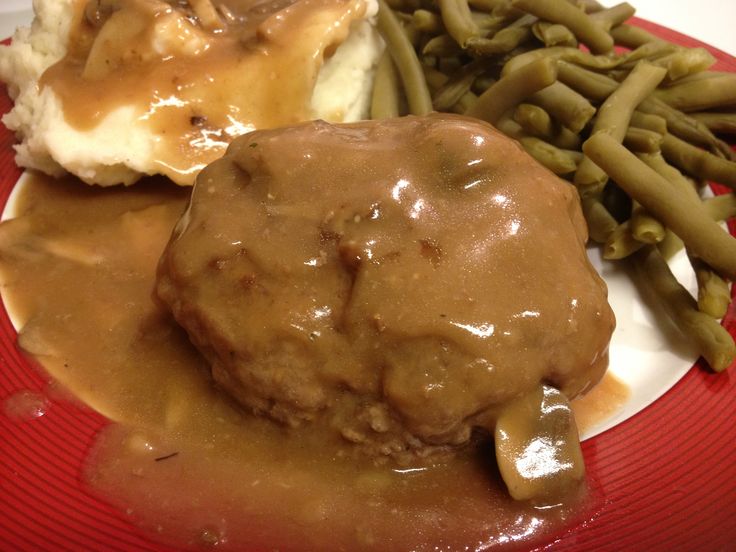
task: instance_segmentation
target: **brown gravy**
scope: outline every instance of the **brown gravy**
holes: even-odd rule
[[[227,4],[228,19],[218,14],[222,26],[208,29],[183,7],[173,8],[177,3],[153,0],[121,0],[114,2],[115,10],[96,25],[92,24],[86,12],[88,0],[77,0],[67,56],[44,72],[41,84],[52,88],[61,101],[67,123],[80,130],[93,128],[114,109],[126,106],[133,107],[132,126],[144,128],[157,137],[155,156],[159,172],[182,184],[191,184],[198,170],[220,156],[232,138],[255,128],[270,128],[310,119],[309,103],[318,72],[323,62],[347,36],[351,22],[361,17],[366,9],[363,0],[213,0],[212,5]]]
[[[19,344],[76,396],[114,421],[99,437],[84,477],[94,490],[126,512],[134,522],[151,530],[152,537],[179,546],[214,544],[231,549],[330,550],[400,550],[473,549],[494,545],[524,548],[584,512],[582,495],[569,496],[560,504],[541,506],[510,500],[492,463],[492,448],[467,449],[455,458],[427,466],[377,467],[353,454],[341,442],[304,427],[297,439],[288,439],[284,430],[271,422],[244,415],[213,387],[204,362],[181,331],[151,299],[157,260],[186,202],[189,191],[155,179],[130,189],[95,189],[70,178],[57,181],[35,175],[25,184],[17,204],[17,218],[0,225],[0,261],[6,302],[20,327]]]

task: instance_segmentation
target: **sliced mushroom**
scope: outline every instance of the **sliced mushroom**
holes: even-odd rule
[[[496,421],[495,430],[495,443],[496,457],[501,475],[512,497],[517,500],[543,499],[561,495],[576,485],[584,477],[584,464],[575,420],[567,398],[559,390],[547,385],[541,385],[536,390],[513,401],[504,407]]]

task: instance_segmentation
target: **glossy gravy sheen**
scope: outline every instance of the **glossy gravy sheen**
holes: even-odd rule
[[[133,107],[131,125],[142,127],[158,137],[154,156],[160,172],[180,184],[191,184],[200,168],[219,157],[233,138],[255,128],[271,128],[310,119],[309,102],[323,58],[329,57],[348,34],[351,22],[363,16],[366,8],[363,0],[212,0],[214,8],[226,3],[228,17],[216,13],[219,23],[207,25],[184,3],[149,0],[120,0],[102,3],[115,6],[97,19],[89,15],[89,0],[77,0],[67,55],[44,73],[40,85],[51,87],[60,99],[67,123],[80,130],[93,128],[113,110],[128,106]]]
[[[17,203],[17,218],[0,225],[0,256],[5,300],[20,330],[20,344],[77,397],[112,420],[91,453],[85,477],[94,490],[126,512],[134,522],[150,530],[152,537],[179,546],[214,544],[227,549],[334,550],[396,550],[477,549],[494,545],[525,547],[584,513],[584,498],[579,492],[552,506],[511,501],[498,477],[490,444],[429,466],[377,467],[328,434],[303,427],[295,440],[273,422],[245,415],[212,386],[207,366],[179,327],[151,299],[157,261],[188,198],[188,191],[155,179],[130,189],[95,189],[69,178],[57,181],[34,175],[25,185]]]

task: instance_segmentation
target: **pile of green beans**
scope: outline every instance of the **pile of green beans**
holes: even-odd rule
[[[486,120],[520,143],[536,160],[577,188],[592,240],[601,243],[604,259],[628,261],[639,283],[661,301],[664,310],[716,372],[724,370],[735,362],[736,348],[733,337],[718,322],[731,306],[730,282],[736,278],[736,239],[723,229],[722,222],[736,215],[736,158],[730,145],[721,137],[736,136],[736,74],[710,70],[716,59],[704,48],[683,48],[626,23],[635,9],[625,2],[606,9],[595,0],[379,0],[378,27],[388,45],[375,77],[371,114],[375,119],[444,110]],[[670,272],[665,259],[684,247],[698,282],[698,298],[692,297]],[[707,181],[718,182],[733,191],[704,201],[699,189]]]

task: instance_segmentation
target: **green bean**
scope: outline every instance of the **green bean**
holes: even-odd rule
[[[680,194],[695,202],[700,202],[701,199],[694,185],[677,169],[668,163],[660,153],[655,153],[651,154],[639,154],[638,157],[651,168],[668,181],[676,190]]]
[[[443,73],[431,67],[423,66],[424,75],[429,88],[435,92],[439,90],[448,83],[449,77]],[[467,92],[462,95],[456,103],[449,108],[449,110],[456,113],[463,114],[467,112],[477,100],[477,96],[471,92]]]
[[[653,97],[649,97],[640,104],[639,110],[645,113],[661,116],[666,120],[669,133],[687,141],[712,148],[718,151],[727,158],[730,158],[731,153],[730,146],[717,138],[709,131],[707,127],[696,120],[681,112],[671,107],[662,101]]]
[[[607,53],[613,50],[613,39],[601,26],[594,21],[582,10],[564,0],[513,0],[513,5],[546,21],[562,24],[572,31],[579,41],[587,45],[593,53]]]
[[[674,234],[670,229],[666,229],[665,238],[656,246],[663,258],[670,260],[672,258],[684,248],[684,244],[681,239]]]
[[[498,130],[507,136],[518,140],[528,136],[520,125],[508,116],[503,115],[494,125]]]
[[[616,44],[632,49],[637,48],[649,42],[662,42],[662,40],[641,28],[625,24],[621,24],[611,29],[610,33]]]
[[[592,14],[605,9],[597,0],[578,0],[574,3],[588,14]]]
[[[523,11],[517,8],[513,7],[511,0],[507,0],[494,7],[492,11],[492,15],[502,17],[508,21],[511,22],[517,21],[526,15]]]
[[[604,170],[617,184],[679,236],[691,251],[721,273],[730,278],[736,277],[736,240],[726,232],[708,216],[701,204],[692,201],[685,196],[675,193],[673,187],[668,181],[637,158],[611,136],[605,133],[600,132],[595,134],[584,143],[583,150],[587,157]]]
[[[467,114],[487,121],[493,124],[507,111],[539,90],[548,86],[556,80],[556,66],[552,61],[544,59],[529,64],[503,77],[486,90]]]
[[[652,61],[653,64],[667,68],[667,81],[675,81],[694,74],[700,74],[712,66],[716,60],[708,51],[703,48],[689,48],[685,49],[681,49],[675,52]]]
[[[532,95],[529,99],[532,103],[540,106],[562,124],[574,132],[580,132],[587,124],[596,112],[595,108],[586,98],[560,82],[555,82],[549,86]]]
[[[687,337],[695,344],[699,352],[715,372],[724,371],[733,361],[736,354],[736,345],[729,332],[710,316],[699,311],[695,301],[687,290],[677,281],[656,247],[647,246],[634,256],[634,265],[640,280],[659,300],[662,306],[672,320]]]
[[[726,74],[711,78],[699,79],[678,84],[656,91],[655,96],[674,108],[685,112],[692,111],[698,111],[736,104],[736,74]]]
[[[485,13],[471,12],[472,19],[482,32],[484,34],[492,35],[503,29],[506,23],[504,18],[491,15]]]
[[[588,70],[566,61],[558,61],[558,80],[586,97],[596,101],[602,101],[615,91],[619,83],[608,77]]]
[[[449,75],[453,74],[461,70],[462,66],[462,61],[459,56],[455,57],[442,57],[436,58],[435,67],[442,72]]]
[[[636,240],[632,234],[630,221],[626,221],[615,228],[604,244],[602,257],[609,260],[615,260],[622,259],[629,256],[646,245],[640,240]]]
[[[623,69],[632,69],[638,61],[646,60],[652,63],[657,60],[676,52],[679,51],[679,47],[671,43],[663,41],[656,41],[643,44],[630,52],[621,56],[621,62],[616,66]]]
[[[531,26],[534,22],[534,18],[525,19],[524,23],[517,25],[518,21],[513,24],[498,31],[492,38],[473,38],[469,40],[467,45],[469,51],[478,56],[486,56],[496,54],[501,54],[510,52],[532,37]]]
[[[429,55],[441,57],[458,56],[462,53],[462,49],[455,40],[454,38],[447,34],[442,34],[433,37],[427,41],[422,50],[422,55]]]
[[[571,131],[571,130],[564,126],[557,125],[557,133],[550,137],[548,141],[558,147],[564,149],[580,151],[582,141],[579,135]]]
[[[724,113],[705,112],[701,113],[690,113],[690,117],[703,124],[711,131],[715,133],[732,134],[736,134],[736,113]]]
[[[670,88],[676,86],[687,83],[692,83],[714,78],[719,77],[728,77],[732,73],[710,70],[703,70],[703,71],[690,74],[679,79],[675,82],[665,82],[663,86],[666,88]]]
[[[472,18],[469,7],[466,0],[437,0],[438,2],[443,23],[449,34],[462,48],[466,48],[469,40],[480,36],[480,30]]]
[[[730,291],[728,283],[699,259],[690,256],[690,261],[695,273],[698,287],[698,294],[697,298],[698,310],[717,319],[724,318],[731,300]]]
[[[525,131],[530,135],[539,137],[559,148],[569,150],[579,150],[581,143],[580,137],[576,134],[565,127],[555,123],[547,112],[539,106],[531,104],[520,104],[514,112],[513,117],[516,122],[520,124]]]
[[[654,153],[660,151],[663,138],[662,134],[648,130],[631,126],[627,129],[623,141],[624,145],[629,149],[635,152],[650,153]]]
[[[421,9],[414,11],[412,15],[412,23],[416,29],[422,32],[433,34],[441,34],[445,32],[445,28],[441,18],[439,15],[427,10]]]
[[[590,14],[590,18],[597,24],[605,30],[608,31],[612,28],[623,23],[634,15],[636,8],[625,2],[616,5],[610,8],[604,9]]]
[[[578,152],[563,150],[552,145],[538,138],[529,136],[527,137],[521,137],[519,141],[526,151],[540,163],[554,173],[560,175],[569,174],[576,170],[577,164],[583,155]]]
[[[514,111],[513,118],[527,132],[532,135],[547,139],[555,133],[554,124],[549,114],[540,107],[532,104],[523,103],[518,105]]]
[[[640,128],[654,132],[662,136],[667,132],[667,123],[665,119],[659,116],[645,113],[637,110],[632,115],[630,123],[632,127]]]
[[[662,151],[665,158],[672,163],[690,174],[723,184],[736,190],[736,163],[719,157],[692,145],[668,133],[664,138],[662,144]]]
[[[564,25],[550,23],[545,21],[536,22],[532,27],[532,31],[535,37],[544,43],[546,47],[560,46],[577,47],[577,41],[574,34]]]
[[[386,0],[387,5],[393,9],[398,11],[411,12],[422,7],[423,0]]]
[[[465,94],[469,92],[474,81],[477,77],[485,71],[487,64],[486,60],[475,60],[461,68],[448,78],[447,82],[437,89],[433,96],[433,106],[436,111],[446,111],[459,102]]]
[[[591,134],[606,133],[619,143],[623,141],[633,113],[636,108],[657,86],[662,80],[666,73],[665,69],[653,66],[645,62],[639,62],[626,79],[606,100],[600,108],[597,114]],[[589,159],[585,158],[575,174],[574,181],[577,187],[602,186],[608,180],[605,172]]]
[[[644,208],[638,202],[634,201],[632,205],[632,209],[630,221],[631,235],[638,241],[643,243],[654,244],[661,242],[664,238],[666,233],[666,229],[659,220],[654,217]]]
[[[703,204],[706,211],[713,220],[723,221],[736,216],[736,195],[733,193],[728,193],[705,199]]]
[[[411,113],[417,115],[424,115],[432,111],[431,97],[418,59],[415,51],[390,8],[386,4],[384,0],[379,0],[379,9],[377,19],[377,27],[385,41],[400,75]]]
[[[728,193],[705,199],[702,204],[707,214],[715,221],[723,221],[732,217],[736,217],[736,196],[732,193]],[[657,245],[660,251],[665,258],[670,258],[684,247],[683,241],[668,229],[664,240]],[[693,190],[694,188],[690,185]]]
[[[489,13],[500,6],[508,4],[508,0],[468,0],[468,4],[475,9],[481,11]]]
[[[576,64],[591,68],[602,70],[607,70],[616,67],[621,63],[621,59],[601,55],[595,56],[576,48],[560,46],[545,48],[537,48],[513,57],[507,61],[502,71],[503,74],[513,71],[526,64],[537,59],[545,57]]]
[[[601,244],[605,244],[618,226],[618,223],[608,210],[597,198],[588,196],[581,196],[581,202],[582,210],[587,223],[590,237],[594,241]]]
[[[399,117],[400,94],[399,91],[399,79],[394,64],[388,51],[384,51],[377,66],[374,78],[371,106],[371,119],[381,119]]]

